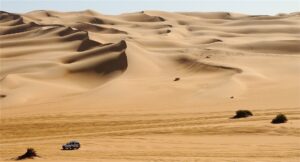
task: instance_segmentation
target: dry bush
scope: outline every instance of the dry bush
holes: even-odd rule
[[[16,160],[33,159],[35,157],[39,157],[36,152],[33,148],[28,148],[25,154],[22,155],[17,158]]]
[[[289,120],[287,118],[284,114],[278,114],[271,122],[272,124],[276,124],[285,123]]]
[[[232,117],[232,119],[243,118],[250,117],[248,116],[253,116],[252,112],[248,110],[238,110],[237,112],[236,110],[236,115]]]

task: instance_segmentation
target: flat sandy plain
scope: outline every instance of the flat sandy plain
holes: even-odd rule
[[[88,10],[76,12],[34,11],[22,14],[0,12],[0,86],[1,118],[0,161],[12,161],[16,157],[24,153],[27,147],[35,148],[40,157],[31,161],[37,162],[44,161],[67,162],[86,161],[117,162],[121,161],[148,162],[300,162],[300,13],[279,14],[271,16],[261,15],[254,16],[241,14],[220,12],[210,13],[174,13],[158,11],[147,11],[114,15],[104,15],[94,11]],[[79,140],[83,146],[79,151],[61,151],[61,145],[72,139]],[[238,109],[247,109],[252,111],[254,117],[239,119],[230,119]],[[289,119],[288,123],[275,125],[269,122],[279,113],[284,113]]]

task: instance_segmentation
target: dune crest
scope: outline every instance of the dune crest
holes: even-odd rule
[[[144,103],[152,103],[163,96],[169,96],[169,99],[180,98],[177,104],[189,103],[186,107],[194,107],[198,105],[204,105],[210,107],[216,107],[214,103],[215,99],[221,99],[222,107],[233,105],[228,101],[226,101],[227,95],[239,95],[244,98],[253,98],[238,102],[243,105],[252,105],[255,93],[263,94],[268,89],[260,85],[271,83],[279,87],[283,86],[281,79],[296,80],[290,78],[298,72],[299,52],[299,21],[297,21],[298,13],[294,13],[278,16],[250,16],[242,14],[222,12],[202,13],[172,13],[156,11],[145,11],[133,13],[128,13],[115,16],[105,15],[90,10],[78,12],[63,12],[40,10],[19,15],[2,11],[0,16],[1,20],[0,36],[1,40],[1,91],[6,97],[2,100],[4,107],[24,106],[33,104],[32,102],[42,103],[48,100],[54,101],[59,104],[55,97],[73,95],[75,101],[83,94],[95,93],[108,103],[112,100],[111,96],[103,94],[112,88],[114,93],[125,97],[114,104],[142,105],[134,102],[136,96],[148,98]],[[179,83],[184,82],[185,78],[189,81],[186,87],[181,87],[184,92],[172,97],[167,94],[173,92],[179,92],[177,85],[166,82],[176,77],[183,77]],[[283,106],[288,101],[291,106],[299,105],[294,97],[285,101],[279,102],[277,106]],[[165,86],[164,91],[149,95],[148,91],[155,87],[160,87]],[[53,88],[41,101],[39,91],[45,88]],[[37,89],[30,95],[26,95],[22,98],[22,88],[29,89],[33,88]],[[279,59],[284,60],[272,70],[265,70]],[[277,68],[286,74],[286,78],[278,78]],[[196,98],[206,98],[208,95],[211,99],[202,102],[195,102]],[[293,93],[298,94],[299,85],[291,84],[294,89]],[[263,62],[263,59],[272,59],[267,67]],[[232,94],[225,93],[220,96],[220,91],[228,91],[232,88]],[[264,105],[265,101],[256,103],[256,108]],[[81,99],[83,104],[93,99]],[[274,98],[285,98],[277,94]],[[139,80],[143,83],[143,87],[139,86]],[[128,89],[132,89],[131,93],[125,93]],[[166,107],[174,107],[172,103]],[[11,87],[23,87],[14,89]],[[71,100],[69,106],[73,105]],[[114,87],[119,87],[116,91]],[[252,90],[256,87],[257,91]],[[64,86],[67,82],[68,86]]]
[[[125,41],[121,41],[117,43],[104,44],[90,39],[89,34],[87,31],[71,27],[61,26],[43,25],[32,22],[26,23],[21,16],[4,12],[1,12],[2,21],[1,22],[1,52],[0,56],[1,60],[1,79],[2,91],[6,92],[10,92],[11,80],[20,82],[16,85],[21,86],[28,81],[34,84],[25,86],[28,88],[34,87],[37,81],[40,86],[44,85],[46,89],[59,86],[61,90],[65,82],[59,81],[64,78],[73,84],[74,89],[82,89],[83,85],[83,80],[79,79],[73,81],[69,79],[73,74],[77,78],[81,75],[88,78],[97,78],[101,80],[97,86],[102,84],[107,80],[116,74],[125,71],[127,67],[127,59],[125,51],[127,47]],[[27,102],[37,99],[40,95],[37,93],[42,93],[43,89],[38,90],[31,95]],[[14,99],[13,95],[5,95],[16,104],[25,102],[23,100]],[[59,96],[79,91],[77,90],[71,90],[69,86],[64,93],[59,94]],[[45,96],[52,96],[50,93]],[[53,95],[58,96],[55,92]],[[17,20],[18,23],[13,23]],[[17,49],[16,51],[10,49]]]

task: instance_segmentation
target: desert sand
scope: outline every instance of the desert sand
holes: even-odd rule
[[[35,148],[40,157],[32,161],[51,161],[62,162],[90,161],[117,162],[121,161],[152,162],[296,162],[300,160],[300,13],[279,14],[271,16],[263,15],[250,15],[221,12],[202,13],[198,12],[181,12],[146,11],[116,15],[105,15],[89,10],[77,12],[61,12],[40,10],[21,14],[8,13],[3,11],[0,14],[0,92],[1,116],[0,161],[9,161],[25,152],[26,148],[31,147]],[[82,148],[75,151],[61,151],[61,145],[73,139],[81,141]],[[255,116],[241,119],[230,119],[238,109],[250,109]],[[274,125],[269,122],[279,113],[283,113],[289,118],[287,123]]]

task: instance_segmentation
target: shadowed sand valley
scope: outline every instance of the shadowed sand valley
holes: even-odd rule
[[[279,162],[295,162],[300,160],[300,41],[300,13],[281,14],[272,16],[259,15],[255,16],[223,12],[214,12],[206,13],[198,12],[175,13],[159,11],[146,11],[116,15],[105,15],[89,10],[78,12],[61,12],[40,10],[21,14],[0,11],[0,96],[1,126],[0,151],[1,161],[10,161],[24,152],[27,147],[34,147],[41,156],[33,161],[137,161],[194,162],[198,161]],[[61,145],[72,138],[81,141],[82,148],[75,151],[60,151]],[[252,117],[241,119],[230,119],[238,109],[250,109],[253,113]],[[271,125],[271,120],[281,112],[289,118],[286,124]]]

